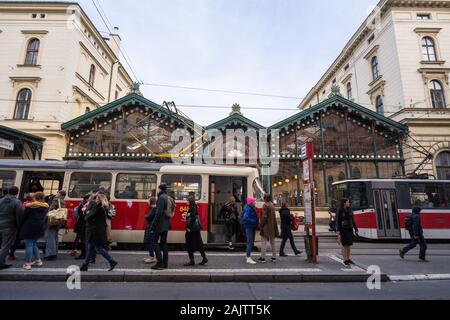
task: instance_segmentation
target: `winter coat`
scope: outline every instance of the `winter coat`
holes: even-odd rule
[[[291,226],[294,219],[293,215],[291,214],[290,209],[286,208],[279,210],[280,214],[281,224],[281,238],[283,239],[287,239],[292,235],[292,231]]]
[[[195,224],[197,219],[199,219],[197,205],[190,205],[189,208],[188,215],[186,219],[186,231],[187,229],[191,230],[186,232],[197,232],[201,231],[201,227],[200,225],[200,230],[194,230],[195,228]]]
[[[0,200],[0,230],[13,229],[19,229],[20,223],[22,217],[23,211],[21,202],[15,197],[10,195],[6,196]]]
[[[219,218],[223,218],[224,219],[226,224],[233,224],[239,221],[239,213],[236,204],[228,203],[224,205],[220,211]]]
[[[270,202],[266,202],[263,206],[261,218],[261,226],[260,224],[261,230],[260,235],[265,238],[269,239],[273,239],[280,236],[276,219],[276,211],[274,205]]]
[[[166,211],[168,207],[168,196],[165,192],[161,192],[158,197],[157,204],[157,209],[154,221],[153,222],[155,232],[159,234],[167,232],[170,230],[170,218],[166,216]]]
[[[86,238],[85,239],[86,243],[90,243],[94,245],[101,246],[106,246],[108,241],[107,236],[107,209],[101,204],[96,204],[95,210],[88,212],[85,218],[86,222],[85,230],[86,234]]]
[[[353,228],[358,233],[358,229],[355,222],[354,218],[354,214],[351,208],[339,208],[336,217],[336,221],[337,231],[339,232],[344,230],[345,231],[353,231]]]
[[[45,222],[49,207],[47,203],[41,202],[33,202],[27,206],[25,210],[22,218],[20,238],[23,239],[27,239],[36,240],[43,237],[46,226]]]
[[[414,207],[413,210],[411,218],[412,220],[412,230],[411,235],[415,237],[423,237],[424,234],[422,226],[420,212],[421,214],[421,208],[419,207]]]
[[[87,203],[80,203],[80,204],[77,209],[76,226],[75,224],[74,232],[78,234],[80,236],[84,236],[85,230],[85,213],[83,210],[83,209],[86,204]]]
[[[155,218],[156,214],[156,207],[153,208],[152,207],[148,215],[145,216],[145,218],[147,222],[147,224],[144,235],[144,244],[148,244],[151,243],[153,234],[154,232],[153,226],[153,222]]]
[[[243,218],[242,223],[244,227],[244,229],[255,229],[258,227],[259,223],[259,218],[258,216],[255,208],[247,204],[244,208]]]

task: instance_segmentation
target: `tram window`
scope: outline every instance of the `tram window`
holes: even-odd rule
[[[333,186],[333,193],[332,191],[333,197],[331,207],[332,209],[336,210],[339,208],[341,200],[348,197],[348,185],[345,183],[341,183],[343,184],[340,184]]]
[[[173,192],[174,199],[181,201],[187,201],[190,194],[195,194],[197,200],[201,199],[201,176],[179,175],[162,175],[162,182],[167,184],[169,189],[169,193]]]
[[[69,197],[71,198],[78,199],[82,198],[86,195],[93,192],[104,191],[108,196],[110,193],[112,181],[112,174],[108,173],[89,173],[83,172],[81,173],[72,173],[70,182],[69,191]]]
[[[351,204],[353,209],[357,210],[368,209],[369,207],[367,195],[367,187],[365,183],[350,183],[349,186],[349,192],[348,192]]]
[[[0,172],[0,190],[2,193],[3,189],[5,189],[10,188],[14,186],[16,177],[16,173],[13,171],[9,172]]]
[[[157,180],[157,176],[153,174],[119,174],[117,178],[115,190],[115,199],[137,200],[141,200],[148,199],[152,196],[156,196]]]
[[[436,184],[411,184],[410,190],[411,200],[411,206],[419,206],[425,208],[441,208],[447,206],[444,191],[444,186]]]

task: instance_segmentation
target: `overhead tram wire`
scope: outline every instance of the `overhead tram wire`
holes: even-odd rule
[[[116,44],[125,61],[130,69],[134,76],[136,81],[141,82],[142,82],[136,71],[135,71],[127,57],[127,54],[125,53],[125,49],[120,46],[115,39],[116,38],[112,38],[112,39]],[[100,16],[100,17],[110,34],[112,34],[112,32],[106,21],[106,14],[104,18],[104,16],[101,11],[99,7],[95,2],[95,0],[91,0],[96,10]]]

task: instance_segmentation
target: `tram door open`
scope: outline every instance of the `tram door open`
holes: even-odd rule
[[[401,234],[398,216],[398,209],[396,197],[396,191],[392,189],[383,189],[379,190],[374,190],[374,197],[377,220],[378,230],[378,238],[401,238]]]
[[[62,190],[63,186],[65,173],[63,172],[24,172],[22,183],[21,194],[21,199],[23,200],[27,193],[38,192],[44,192],[45,196],[56,195],[58,191]]]
[[[243,206],[247,197],[247,178],[235,177],[211,176],[210,179],[210,202],[209,206],[210,214],[210,224],[208,240],[209,243],[226,243],[226,238],[225,221],[220,215],[221,208],[227,203],[232,196],[236,198],[240,217],[242,214]],[[237,228],[238,235],[233,237],[233,242],[243,242],[243,235],[242,228],[239,228],[239,224],[237,224]]]

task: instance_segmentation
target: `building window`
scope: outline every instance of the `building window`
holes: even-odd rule
[[[437,61],[436,49],[434,40],[430,37],[424,37],[422,40],[423,60],[426,61]]]
[[[436,160],[437,178],[440,180],[450,180],[450,152],[442,152],[437,156]]]
[[[117,100],[119,96],[119,93],[116,89],[115,94],[115,100]]]
[[[377,96],[376,101],[376,112],[381,115],[384,115],[384,107],[383,98],[381,96]]]
[[[90,69],[89,80],[89,85],[93,87],[94,86],[94,82],[95,78],[96,69],[94,65],[91,65]]]
[[[375,37],[374,33],[368,40],[368,44],[370,44],[374,41]]]
[[[375,80],[379,78],[379,65],[377,56],[376,56],[372,58],[371,62],[372,70],[373,80]]]
[[[446,108],[446,104],[443,87],[442,86],[440,82],[436,80],[432,80],[430,83],[430,92],[432,103],[433,108],[438,109]]]
[[[20,90],[17,97],[15,111],[14,116],[14,120],[26,120],[28,119],[29,111],[31,103],[32,93],[30,89],[24,89]]]
[[[420,20],[431,20],[431,15],[429,14],[417,14],[417,19]]]
[[[89,113],[91,111],[89,107],[86,107],[85,110],[85,114]]]
[[[347,97],[350,101],[353,98],[352,93],[352,86],[351,82],[348,82],[347,87]]]
[[[25,65],[37,65],[38,53],[39,55],[40,40],[33,38],[28,43],[26,57],[25,61]]]

